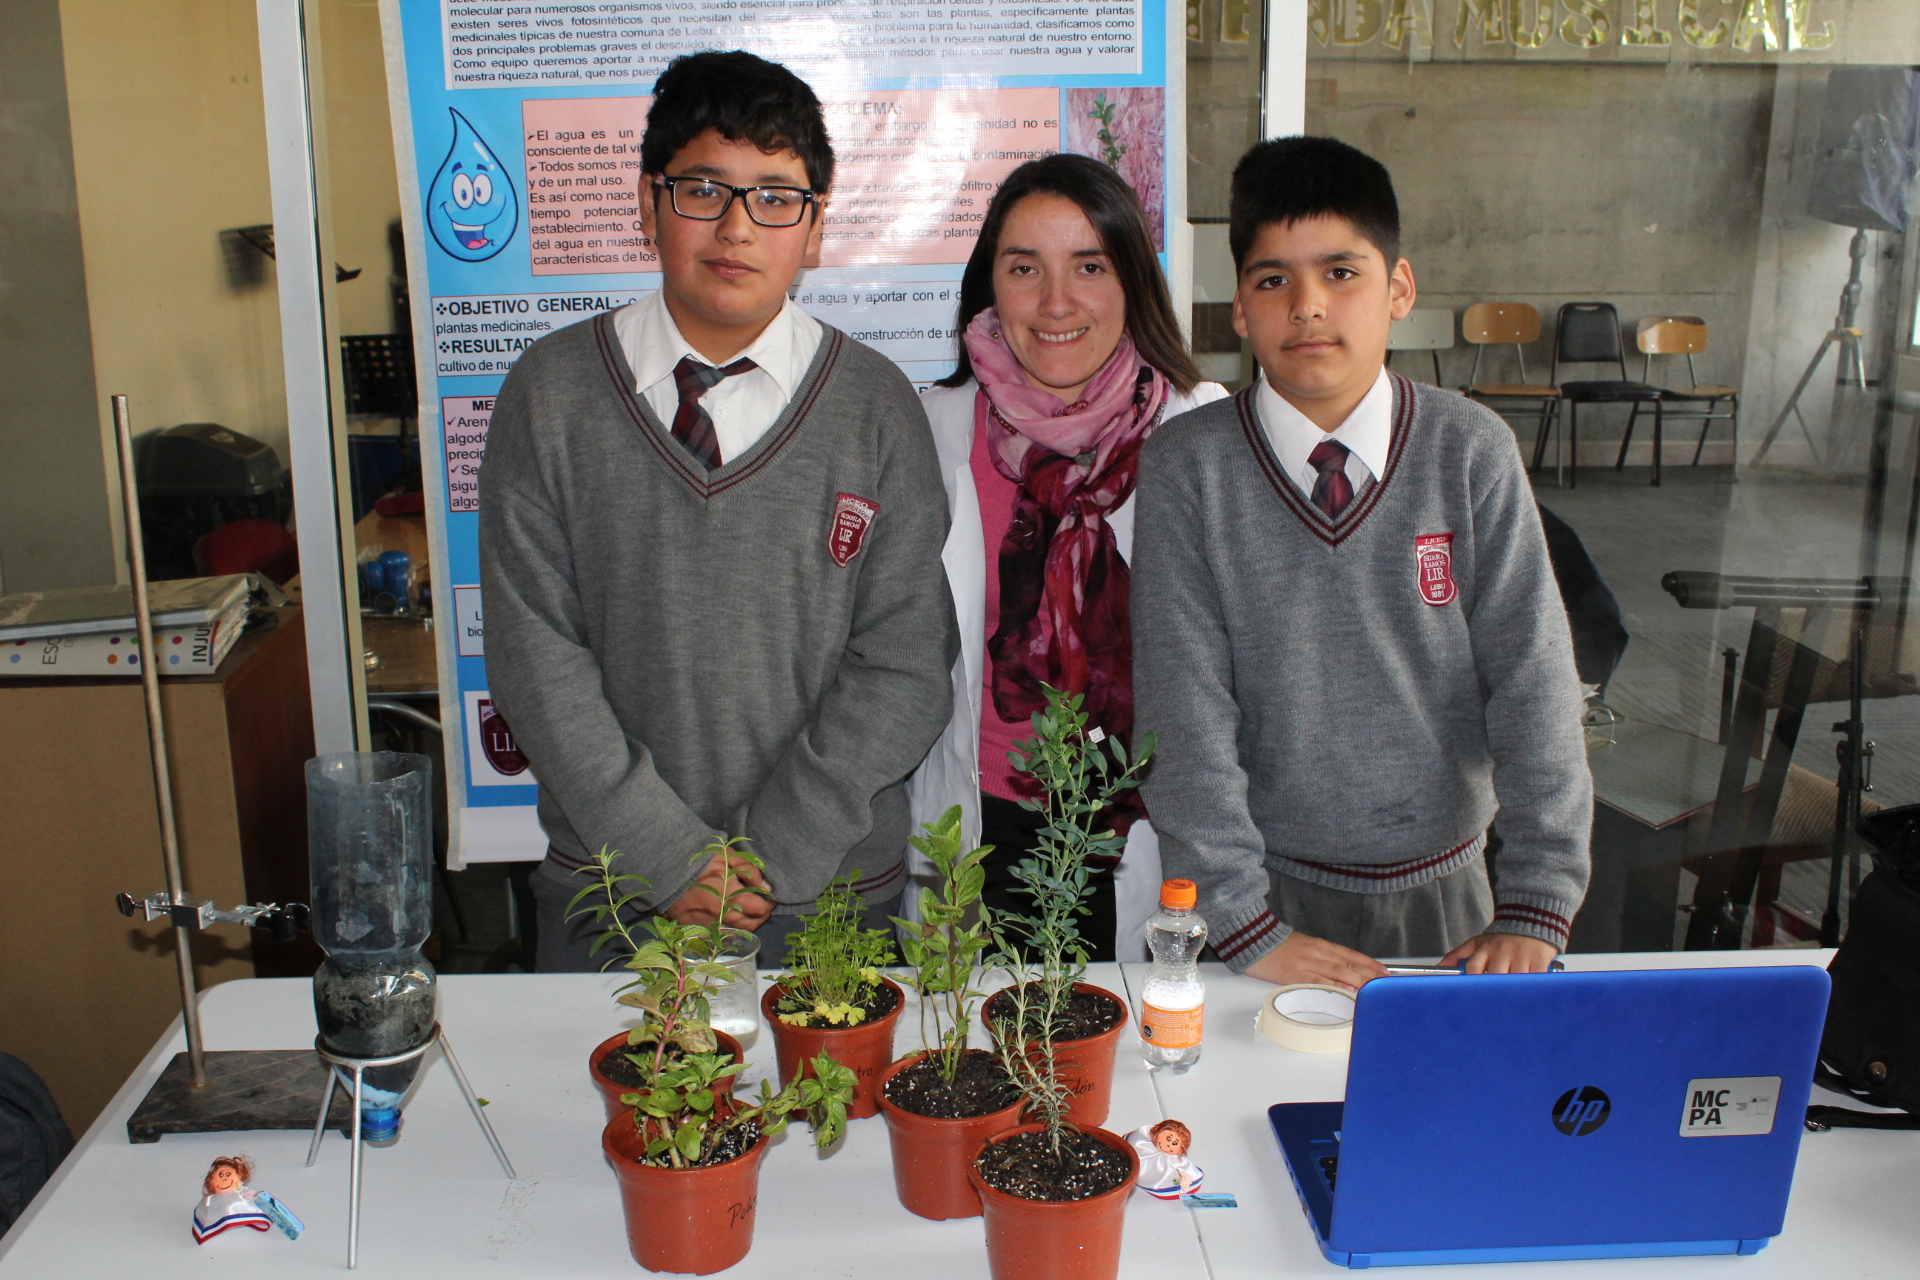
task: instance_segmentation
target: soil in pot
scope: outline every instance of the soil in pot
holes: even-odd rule
[[[1125,1183],[1133,1167],[1124,1155],[1093,1136],[1075,1131],[1063,1135],[1060,1155],[1056,1157],[1044,1132],[1023,1133],[988,1144],[975,1163],[988,1186],[1025,1200],[1051,1202],[1078,1201],[1098,1196]]]
[[[790,1023],[780,1019],[778,1015],[794,1016],[806,1007],[803,1002],[788,995],[784,987],[774,987],[771,994],[776,994],[771,1007],[779,1027],[793,1027],[804,1030],[821,1031],[837,1031],[852,1030],[881,1021],[900,1008],[902,997],[900,989],[890,981],[882,980],[858,1005],[864,1015],[860,1022],[849,1026],[824,1021],[817,1025],[806,1023]]]
[[[935,1063],[925,1055],[916,1055],[896,1063],[881,1077],[879,1095],[888,1126],[897,1196],[904,1207],[919,1216],[939,1221],[980,1215],[980,1198],[969,1180],[968,1169],[984,1142],[1018,1124],[1023,1101],[993,1055],[981,1049],[965,1054],[952,1085],[943,1080]]]
[[[1115,1280],[1127,1205],[1138,1174],[1138,1158],[1127,1141],[1102,1129],[1073,1128],[1062,1140],[1064,1159],[1055,1159],[1042,1125],[1023,1125],[990,1141],[969,1169],[969,1178],[981,1199],[992,1280]],[[1022,1192],[1060,1199],[1028,1199]]]
[[[801,1027],[780,1021],[777,1013],[786,997],[785,989],[775,984],[762,997],[763,1018],[773,1034],[781,1088],[798,1076],[812,1069],[805,1064],[823,1052],[855,1072],[856,1092],[848,1107],[848,1118],[866,1118],[879,1114],[878,1078],[893,1060],[893,1034],[905,1001],[899,986],[883,978],[880,992],[868,997],[863,1007],[869,1010],[868,1018],[850,1027]]]
[[[1127,1021],[1126,1003],[1109,991],[1083,983],[1076,983],[1063,1010],[1055,1021],[1053,1040],[1056,1067],[1073,1095],[1067,1119],[1086,1128],[1102,1124],[1109,1113],[1115,1050]],[[995,1016],[1010,1016],[1008,992],[1002,991],[989,998],[982,1010],[982,1020],[991,1031]],[[1037,1019],[1026,1030],[1035,1041],[1041,1037]]]
[[[888,1077],[884,1086],[884,1098],[894,1106],[920,1117],[952,1120],[977,1118],[996,1113],[1019,1101],[1020,1093],[994,1055],[984,1050],[970,1050],[965,1053],[951,1085],[943,1079],[934,1060],[922,1055]]]
[[[602,1094],[608,1120],[630,1109],[620,1101],[621,1095],[638,1089],[642,1082],[639,1070],[629,1059],[628,1054],[653,1052],[656,1041],[645,1041],[635,1047],[627,1044],[626,1033],[617,1033],[596,1047],[590,1057],[590,1069],[596,1086]],[[717,1051],[744,1063],[744,1054],[737,1040],[723,1032],[716,1032]],[[716,1083],[716,1092],[731,1093],[738,1075],[727,1077]]]
[[[610,1121],[603,1134],[603,1148],[619,1177],[630,1249],[637,1263],[651,1271],[707,1275],[733,1266],[745,1257],[752,1243],[760,1162],[766,1148],[766,1139],[750,1126],[729,1132],[712,1158],[697,1167],[676,1170],[642,1163],[644,1144],[628,1110]]]

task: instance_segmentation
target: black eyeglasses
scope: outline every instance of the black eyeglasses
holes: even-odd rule
[[[703,178],[684,176],[660,178],[655,185],[667,188],[675,213],[691,219],[713,221],[723,217],[736,197],[742,199],[750,217],[757,225],[773,228],[789,227],[799,223],[816,196],[811,190],[785,186],[735,187]]]

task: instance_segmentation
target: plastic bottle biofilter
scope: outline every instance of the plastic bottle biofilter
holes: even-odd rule
[[[315,1011],[321,1040],[331,1051],[357,1058],[386,1058],[418,1047],[431,1039],[436,1016],[436,973],[419,950],[433,928],[431,795],[431,760],[423,755],[381,752],[326,755],[307,761],[313,932],[328,956],[314,976]],[[375,1145],[389,1145],[399,1137],[399,1104],[421,1063],[417,1060],[365,1070],[361,1119],[363,1139]]]
[[[1195,909],[1197,890],[1192,880],[1175,879],[1163,881],[1159,911],[1147,922],[1146,939],[1153,958],[1143,991],[1140,1021],[1140,1045],[1143,1058],[1152,1070],[1185,1073],[1201,1056],[1205,987],[1198,974],[1197,961],[1207,939],[1207,925]]]

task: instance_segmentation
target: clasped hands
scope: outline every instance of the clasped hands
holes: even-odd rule
[[[1246,969],[1245,974],[1279,985],[1324,984],[1356,990],[1370,980],[1387,975],[1387,968],[1366,954],[1297,931]],[[1547,972],[1558,953],[1554,947],[1538,939],[1507,933],[1480,933],[1453,949],[1440,962],[1449,967],[1465,961],[1467,974]]]
[[[770,886],[761,870],[737,854],[725,853],[715,855],[681,897],[660,913],[681,924],[710,925],[716,920],[729,876],[735,883],[735,897],[723,925],[756,932],[771,915],[774,906]]]

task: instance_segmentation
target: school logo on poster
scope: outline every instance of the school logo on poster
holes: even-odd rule
[[[1456,599],[1458,592],[1451,571],[1451,545],[1454,535],[1450,532],[1417,536],[1416,543],[1417,578],[1421,596],[1426,604],[1437,607],[1447,605]]]
[[[526,770],[528,762],[523,752],[518,748],[507,721],[498,713],[491,699],[481,699],[478,704],[479,731],[484,757],[497,773],[508,776],[518,775]]]
[[[852,494],[842,492],[837,495],[835,510],[830,528],[828,549],[836,564],[843,568],[847,567],[853,557],[859,553],[879,508],[876,503]]]

